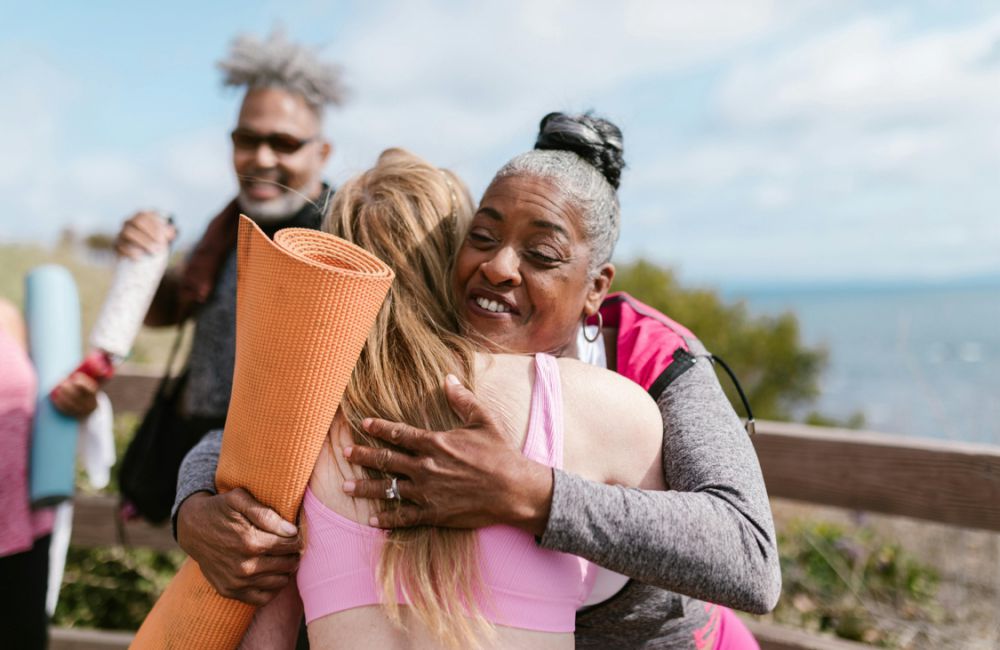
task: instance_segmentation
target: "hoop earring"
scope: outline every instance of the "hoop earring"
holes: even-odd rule
[[[587,333],[587,324],[586,322],[588,317],[583,317],[583,335],[585,340],[590,343],[596,342],[601,335],[603,327],[603,316],[599,310],[597,313],[598,320],[596,332],[593,338],[590,338]]]

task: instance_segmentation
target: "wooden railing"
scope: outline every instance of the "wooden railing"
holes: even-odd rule
[[[927,440],[893,435],[774,422],[759,422],[754,440],[770,496],[878,513],[906,516],[968,528],[1000,531],[1000,447]],[[162,549],[177,548],[167,528],[155,528],[140,522],[117,526],[114,500],[108,497],[79,497],[76,502],[72,542],[81,546],[107,546],[119,543],[120,533],[130,545]],[[771,624],[747,621],[764,650],[799,650],[810,649],[845,650],[867,647],[859,644],[817,636],[802,631]],[[145,410],[158,378],[131,372],[117,376],[106,389],[118,413]],[[126,647],[131,637],[129,633],[56,628],[51,635],[53,650],[107,650]]]
[[[906,516],[968,528],[1000,532],[1000,447],[996,446],[934,440],[862,431],[815,427],[791,423],[763,422],[758,424],[754,442],[770,496],[877,513]]]

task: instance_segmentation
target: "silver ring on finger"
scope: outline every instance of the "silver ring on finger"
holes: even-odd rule
[[[401,496],[398,487],[398,481],[397,477],[392,477],[390,485],[385,491],[385,498],[389,500],[394,499],[401,502]]]

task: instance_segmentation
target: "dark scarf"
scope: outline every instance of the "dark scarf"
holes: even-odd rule
[[[224,262],[236,244],[240,210],[235,198],[209,223],[204,234],[189,258],[183,270],[180,281],[177,309],[183,320],[190,316],[198,307],[206,302],[211,295]],[[332,190],[325,183],[319,198],[315,203],[308,203],[292,216],[283,220],[259,224],[262,230],[271,238],[280,229],[291,227],[318,229]]]

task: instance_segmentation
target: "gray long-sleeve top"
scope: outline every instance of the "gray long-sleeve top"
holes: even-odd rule
[[[600,484],[557,470],[550,518],[540,544],[545,547],[574,554],[645,583],[749,612],[763,613],[773,608],[780,594],[781,580],[773,522],[762,475],[753,445],[723,392],[708,358],[703,356],[666,388],[658,400],[664,423],[663,469],[668,491],[656,492]]]
[[[712,608],[694,598],[760,614],[773,608],[780,594],[781,580],[773,523],[767,496],[754,448],[723,392],[707,356],[698,356],[695,363],[666,387],[657,402],[664,416],[663,471],[669,491],[656,492],[599,484],[559,470],[554,470],[554,493],[549,519],[540,543],[544,547],[575,554],[634,579],[614,597],[577,615],[577,647],[691,647],[695,631],[711,625]],[[186,497],[199,491],[215,492],[214,477],[221,445],[221,430],[207,435],[186,457],[181,467],[173,516]],[[695,341],[691,351],[697,355],[705,350]]]

